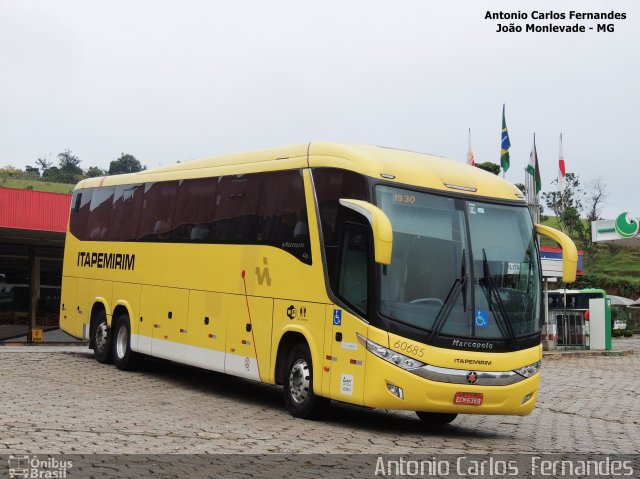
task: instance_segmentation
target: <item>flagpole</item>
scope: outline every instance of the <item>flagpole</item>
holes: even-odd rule
[[[535,174],[534,176],[534,182],[533,180],[534,187],[533,192],[534,190],[533,204],[534,208],[533,210],[534,216],[533,214],[534,221],[535,223],[536,219],[536,209],[535,211],[537,200],[537,193],[535,189]],[[534,130],[533,134],[533,138],[534,158],[537,160],[536,136]]]
[[[562,140],[562,132],[560,132],[559,157],[559,169],[558,186],[560,197],[560,203],[561,211],[564,212],[564,190],[565,186],[564,169],[564,160]]]

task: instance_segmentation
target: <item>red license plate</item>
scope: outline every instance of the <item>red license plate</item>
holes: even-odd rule
[[[480,406],[483,401],[483,393],[473,393],[457,392],[454,397],[454,404],[459,405]]]

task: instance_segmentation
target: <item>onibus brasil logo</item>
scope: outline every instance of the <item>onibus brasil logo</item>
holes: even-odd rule
[[[638,220],[631,217],[629,212],[624,212],[617,217],[615,221],[615,230],[621,237],[626,238],[631,238],[635,236],[640,229],[640,225]]]

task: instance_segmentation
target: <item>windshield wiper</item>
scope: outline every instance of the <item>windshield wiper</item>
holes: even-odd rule
[[[503,337],[507,338],[513,347],[516,348],[516,338],[512,326],[505,309],[504,304],[494,283],[491,277],[489,265],[486,254],[486,252],[483,248],[483,262],[484,282],[489,294],[485,293],[488,299],[490,309],[493,311],[496,318],[496,323]]]
[[[429,336],[429,340],[433,340],[439,336],[454,305],[461,291],[465,290],[463,301],[465,310],[466,310],[466,286],[468,278],[465,265],[465,250],[463,250],[461,273],[461,277],[455,279],[448,293],[444,303],[434,322],[433,328]]]

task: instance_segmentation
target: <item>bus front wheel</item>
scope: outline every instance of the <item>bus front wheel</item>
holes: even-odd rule
[[[283,379],[284,398],[287,409],[292,416],[307,419],[311,419],[319,417],[326,409],[329,403],[329,399],[315,395],[313,388],[313,370],[310,351],[306,344],[296,344],[290,351],[287,357],[285,376]]]
[[[93,330],[93,343],[94,357],[98,362],[103,364],[110,363],[112,359],[111,342],[111,336],[106,319],[106,314],[104,310],[100,310],[95,317],[95,324]]]
[[[113,351],[113,358],[115,366],[119,369],[125,371],[135,369],[138,365],[140,357],[138,354],[132,351],[130,346],[131,340],[130,322],[128,314],[122,313],[118,318],[113,329],[113,337],[112,341]]]
[[[424,426],[430,426],[445,425],[451,423],[458,415],[454,413],[443,413],[421,412],[415,411]]]

